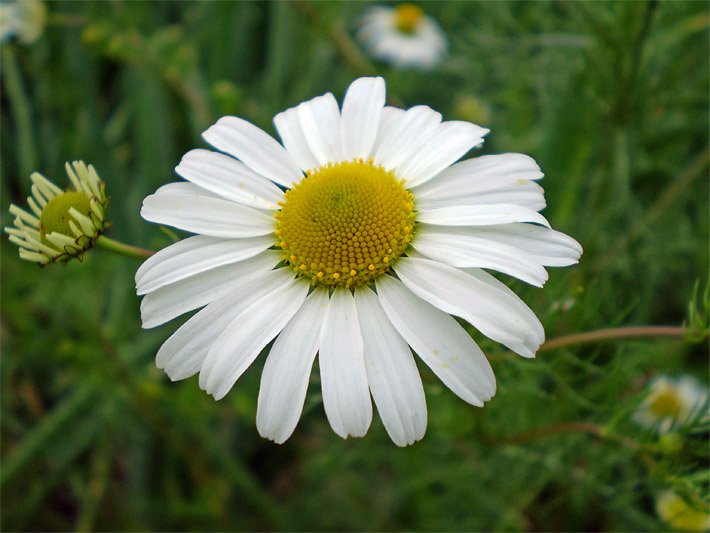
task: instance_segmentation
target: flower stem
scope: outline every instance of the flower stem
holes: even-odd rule
[[[88,19],[84,16],[65,13],[48,13],[47,22],[52,25],[63,26],[71,28],[79,28],[86,25],[88,23]]]
[[[19,161],[21,174],[28,176],[37,168],[38,155],[35,148],[37,144],[34,134],[32,123],[32,107],[23,83],[22,75],[15,52],[15,47],[4,44],[1,50],[2,74],[7,96],[9,100],[9,110],[13,115],[16,130]]]
[[[670,336],[675,337],[689,336],[697,332],[690,328],[674,326],[631,326],[633,327],[608,328],[560,337],[547,341],[539,348],[538,353],[565,347],[602,341],[614,339],[645,337]]]
[[[631,449],[635,449],[639,448],[639,444],[634,440],[620,435],[616,435],[609,432],[603,427],[592,423],[570,421],[572,422],[561,422],[545,426],[529,431],[506,437],[500,440],[499,443],[504,444],[523,444],[548,436],[555,434],[569,432],[585,433],[590,434],[602,440],[611,440],[619,443]]]
[[[125,244],[102,235],[96,240],[96,245],[105,249],[131,257],[135,258],[144,259],[152,256],[155,252],[145,249]]]

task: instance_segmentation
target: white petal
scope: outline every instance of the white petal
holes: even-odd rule
[[[180,163],[175,170],[182,177],[226,199],[251,207],[263,209],[278,209],[278,202],[283,199],[283,192],[269,180],[251,170],[243,163],[223,154],[201,149],[195,149],[184,155]]]
[[[433,177],[465,155],[469,150],[483,142],[483,136],[490,131],[468,122],[458,121],[448,121],[440,124],[432,136],[419,146],[416,154],[412,154],[411,158],[398,167],[397,174],[406,179],[409,188],[423,183]]]
[[[532,180],[542,179],[543,174],[534,159],[524,154],[510,153],[493,155],[481,156],[459,162],[445,169],[434,178],[416,187],[415,192],[417,199],[435,200],[486,193],[518,184],[523,186]]]
[[[301,308],[283,329],[272,346],[262,373],[258,399],[256,422],[260,435],[281,444],[293,433],[301,415],[314,359],[318,350],[321,327],[328,304],[328,291],[322,288],[315,290],[310,294]]]
[[[576,240],[560,232],[548,228],[535,225],[522,224],[509,224],[471,227],[457,227],[451,228],[441,227],[442,231],[466,232],[472,235],[498,242],[518,248],[543,265],[559,267],[577,263],[582,253],[582,248]]]
[[[381,163],[376,154],[380,152],[380,147],[383,143],[392,144],[393,139],[393,135],[401,126],[401,122],[405,116],[406,112],[405,110],[386,105],[381,112],[380,123],[373,151],[375,161],[379,164]]]
[[[214,147],[239,159],[255,172],[275,182],[288,187],[303,177],[298,165],[284,147],[264,131],[245,120],[232,116],[221,117],[215,124],[203,133],[203,138]]]
[[[456,194],[448,198],[425,197],[421,198],[414,193],[417,200],[417,209],[422,210],[429,210],[456,206],[505,204],[522,206],[535,211],[540,211],[546,207],[543,188],[531,181],[522,180],[519,182],[506,185],[493,190]]]
[[[326,312],[321,333],[319,361],[324,408],[329,422],[335,433],[346,439],[349,435],[360,437],[365,435],[371,422],[372,408],[368,386],[363,353],[363,342],[358,320],[355,302],[349,290],[342,288],[336,288],[333,293]]]
[[[382,309],[374,292],[366,287],[355,291],[355,299],[360,327],[364,344],[364,357],[368,383],[377,408],[384,425],[393,442],[399,446],[410,445],[424,436],[427,423],[427,411],[425,397],[421,379],[409,347],[392,325]]]
[[[337,162],[343,160],[343,156],[340,137],[341,123],[341,117],[337,102],[331,92],[296,106],[303,133],[311,151],[320,165]]]
[[[156,366],[165,370],[166,374],[174,381],[186,378],[198,372],[213,342],[224,329],[242,310],[292,279],[292,272],[283,268],[276,270],[258,271],[256,277],[243,278],[241,283],[222,293],[220,297],[185,322],[160,348],[156,357]]]
[[[341,126],[341,134],[343,157],[347,160],[358,158],[366,159],[370,157],[377,135],[382,111],[385,101],[385,83],[383,78],[379,77],[372,78],[359,78],[350,85],[345,96],[342,109]]]
[[[462,327],[452,317],[419,298],[394,277],[386,275],[378,277],[376,284],[379,301],[385,313],[396,330],[449,389],[468,403],[480,406],[495,394],[495,379],[489,363],[480,349]]]
[[[468,226],[481,226],[519,222],[533,222],[548,227],[549,223],[544,216],[529,208],[511,204],[490,204],[476,205],[453,206],[430,209],[422,208],[417,212],[417,221],[437,225]]]
[[[306,138],[303,132],[297,108],[294,107],[278,114],[274,118],[274,124],[278,132],[284,146],[303,170],[308,170],[317,168],[319,164],[307,143]]]
[[[426,256],[454,267],[476,267],[493,269],[514,276],[535,286],[542,286],[548,278],[548,274],[539,261],[519,249],[509,245],[468,232],[469,227],[459,227],[446,229],[460,229],[462,232],[442,231],[440,226],[430,226],[423,224],[418,226],[417,234],[412,244],[417,250]]]
[[[169,183],[158,188],[154,194],[156,196],[170,196],[179,195],[198,196],[216,199],[223,199],[219,195],[191,182],[181,181]]]
[[[140,215],[146,220],[175,227],[186,231],[215,237],[234,238],[243,238],[271,234],[274,230],[274,219],[262,212],[229,201],[202,195],[181,193],[159,191],[145,198]]]
[[[420,258],[403,258],[398,259],[395,270],[402,282],[415,294],[443,311],[463,318],[487,336],[525,357],[533,357],[537,349],[544,340],[544,331],[538,319],[522,300],[504,285],[491,276],[478,269],[470,269],[465,272],[436,261]]]
[[[395,113],[390,115],[399,115],[390,117],[392,123],[389,128],[390,132],[387,137],[382,138],[375,150],[374,157],[375,162],[390,170],[394,169],[407,161],[416,154],[420,144],[430,137],[441,122],[441,114],[426,106],[416,106],[409,109],[403,114]]]
[[[139,268],[135,275],[137,294],[141,295],[198,273],[227,264],[239,262],[254,256],[273,245],[274,239],[269,235],[245,239],[227,240],[204,236],[194,236],[180,241],[161,250],[146,260]]]
[[[251,364],[261,351],[283,328],[301,307],[308,293],[309,283],[291,278],[275,290],[253,303],[238,314],[213,343],[201,367],[199,381],[200,387],[217,400],[223,398],[242,374]]]
[[[147,294],[143,299],[140,306],[143,328],[148,329],[163,324],[182,314],[208,304],[236,286],[250,281],[261,276],[263,272],[271,270],[280,260],[280,254],[274,251],[268,250],[255,257],[233,264],[229,264],[196,274],[159,288]]]

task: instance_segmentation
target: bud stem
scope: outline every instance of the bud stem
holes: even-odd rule
[[[96,240],[96,245],[111,251],[135,258],[144,259],[152,256],[155,252],[145,249],[125,244],[102,235]]]

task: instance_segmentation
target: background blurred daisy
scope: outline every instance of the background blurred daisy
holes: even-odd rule
[[[373,6],[366,9],[359,22],[360,28],[357,34],[358,39],[363,43],[372,56],[389,63],[396,67],[430,69],[439,64],[446,56],[448,46],[446,36],[437,23],[427,15],[416,5],[405,3],[395,7]]]
[[[688,531],[706,531],[710,530],[710,510],[706,504],[700,503],[696,506],[692,506],[678,494],[671,489],[662,493],[656,500],[656,509],[659,517],[675,530]]]
[[[45,4],[40,0],[17,0],[19,1],[5,2],[0,2],[0,42],[6,41],[13,37],[17,37],[20,42],[24,44],[30,44],[37,40],[43,32],[46,24],[47,16],[47,10]]]
[[[423,105],[405,111],[385,106],[385,86],[383,78],[361,78],[349,85],[341,111],[332,93],[325,94],[278,114],[274,121],[284,146],[257,127],[237,117],[223,117],[202,135],[210,144],[231,156],[200,149],[187,153],[175,171],[190,182],[170,183],[145,199],[141,213],[145,219],[199,234],[160,251],[141,266],[136,275],[144,328],[151,328],[206,304],[161,346],[156,363],[175,381],[200,372],[199,385],[216,399],[223,398],[260,352],[278,334],[263,370],[256,421],[260,434],[281,443],[291,435],[301,414],[314,358],[318,352],[324,408],[333,430],[342,437],[365,435],[372,419],[370,392],[393,442],[408,445],[424,436],[427,417],[423,388],[410,347],[456,395],[479,407],[496,393],[492,367],[471,337],[450,314],[460,316],[491,338],[526,357],[532,357],[545,338],[541,323],[521,299],[480,267],[497,269],[540,287],[548,277],[543,265],[561,266],[576,263],[582,249],[573,239],[553,230],[538,211],[545,206],[543,191],[534,181],[543,176],[533,159],[519,154],[488,156],[453,164],[472,148],[481,144],[488,130],[464,121],[441,122],[442,115]]]
[[[675,378],[664,376],[660,376],[651,381],[648,387],[649,393],[634,415],[634,420],[639,424],[645,427],[654,428],[660,433],[666,433],[674,427],[687,421],[694,416],[700,414],[701,410],[708,410],[708,390],[695,377],[685,375]]]

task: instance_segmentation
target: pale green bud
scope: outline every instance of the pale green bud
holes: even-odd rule
[[[107,226],[104,215],[108,202],[104,185],[91,165],[87,166],[81,160],[66,164],[66,170],[74,189],[63,191],[36,171],[31,177],[32,182],[31,195],[27,200],[29,212],[15,205],[10,205],[10,212],[15,216],[14,227],[5,227],[11,241],[19,246],[20,258],[44,265],[51,262],[65,262],[75,258],[81,260],[85,252],[90,249]]]

